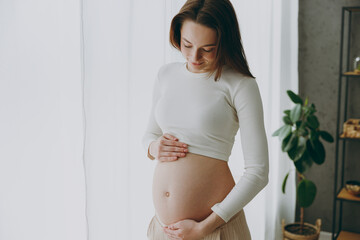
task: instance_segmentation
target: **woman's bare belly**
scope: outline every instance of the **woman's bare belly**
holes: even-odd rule
[[[192,219],[196,221],[201,221],[211,214],[211,208],[214,204],[222,201],[235,185],[233,177],[226,161],[192,153],[187,153],[186,156],[172,162],[158,162],[155,169],[153,180],[153,200],[155,209],[158,216],[163,223],[167,225],[185,219]]]

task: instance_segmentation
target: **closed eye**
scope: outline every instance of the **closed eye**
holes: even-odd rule
[[[215,48],[208,50],[203,49],[203,51],[208,52],[214,51],[212,50]]]
[[[202,49],[202,51],[207,52],[212,52],[214,48],[207,50],[206,49]],[[184,47],[189,48],[193,47],[192,46],[184,45]]]

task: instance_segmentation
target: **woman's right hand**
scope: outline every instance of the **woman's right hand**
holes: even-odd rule
[[[184,157],[188,151],[187,146],[187,144],[180,142],[179,143],[177,138],[169,134],[165,133],[155,141],[151,142],[150,146],[149,147],[149,153],[158,160],[162,162],[166,162],[175,161],[180,157]]]

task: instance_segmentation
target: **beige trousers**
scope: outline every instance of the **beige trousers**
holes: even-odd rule
[[[203,240],[251,240],[251,237],[246,220],[245,215],[243,209],[235,215],[225,224],[221,226],[216,229],[210,234],[201,239]],[[147,232],[147,236],[149,240],[170,240],[164,232],[161,226],[165,226],[159,219],[156,214],[151,220]]]

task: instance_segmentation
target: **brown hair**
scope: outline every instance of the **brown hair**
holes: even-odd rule
[[[172,20],[170,30],[170,41],[171,45],[180,51],[180,44],[181,32],[180,32],[182,25],[185,20],[190,20],[215,30],[217,34],[217,51],[215,60],[209,75],[213,74],[216,70],[215,81],[221,76],[222,69],[225,64],[239,72],[247,76],[254,78],[250,71],[246,58],[242,44],[240,32],[236,14],[230,0],[187,0],[177,15]]]

